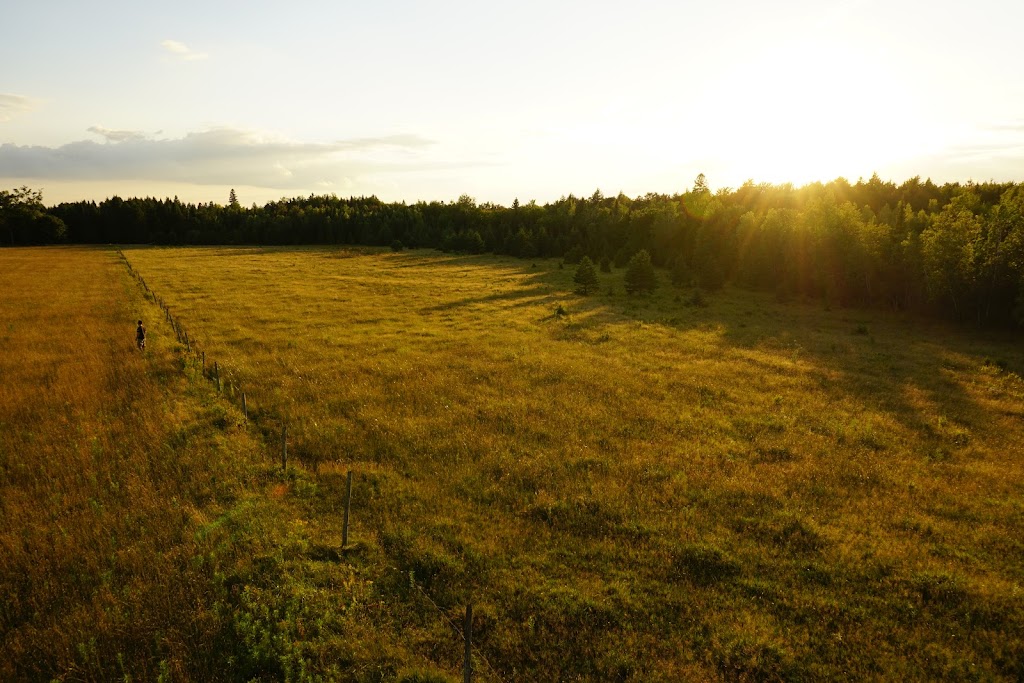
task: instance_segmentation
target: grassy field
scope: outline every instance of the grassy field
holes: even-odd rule
[[[214,576],[221,566],[233,566],[245,545],[230,546],[224,534],[205,525],[258,488],[260,442],[238,429],[205,383],[192,383],[181,371],[181,361],[158,326],[151,330],[150,349],[144,356],[134,348],[133,319],[151,316],[156,309],[145,304],[113,249],[0,249],[0,483],[0,680],[214,680],[223,672],[220,650],[232,642],[230,619],[224,617],[225,592]]]
[[[166,302],[235,393],[245,391],[255,433],[272,451],[284,423],[300,466],[268,483],[261,501],[274,511],[238,517],[236,534],[264,539],[264,551],[223,580],[232,588],[235,647],[246,674],[292,679],[387,680],[412,671],[458,673],[460,645],[450,623],[472,599],[482,680],[1020,680],[1024,675],[1024,467],[1024,359],[1019,340],[881,314],[790,304],[736,290],[701,298],[665,287],[650,300],[625,296],[621,271],[604,275],[599,293],[585,298],[572,294],[572,271],[552,261],[331,249],[126,249],[126,256]],[[339,554],[343,481],[348,469],[354,469],[353,548]],[[180,362],[194,376],[194,358]]]

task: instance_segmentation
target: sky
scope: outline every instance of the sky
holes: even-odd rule
[[[244,205],[312,194],[375,195],[386,201],[451,201],[466,193],[480,202],[553,201],[566,195],[681,193],[703,172],[713,189],[755,184],[880,177],[899,183],[914,176],[946,181],[1024,181],[1024,3],[1014,0],[683,1],[523,0],[517,2],[364,0],[220,1],[161,3],[35,0],[4,5],[0,47],[0,189],[27,186],[42,190],[45,203],[135,196],[178,197],[184,201],[225,203],[232,187]]]

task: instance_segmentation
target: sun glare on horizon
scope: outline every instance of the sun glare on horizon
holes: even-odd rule
[[[735,68],[709,95],[708,148],[702,151],[726,168],[764,182],[801,184],[818,180],[867,175],[882,167],[929,152],[938,136],[923,123],[919,104],[882,55],[866,54],[846,46],[812,39],[794,43],[767,53],[751,54],[748,62]]]

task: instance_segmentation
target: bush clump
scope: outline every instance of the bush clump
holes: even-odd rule
[[[587,295],[596,290],[599,285],[599,279],[593,263],[589,257],[584,256],[581,260],[574,276],[574,282],[577,286],[577,292],[583,295]]]
[[[630,259],[625,276],[625,287],[628,294],[648,294],[654,291],[658,285],[657,277],[649,253],[645,250],[640,250]]]

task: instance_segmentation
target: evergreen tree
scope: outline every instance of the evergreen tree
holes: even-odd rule
[[[547,205],[514,203],[508,208],[462,196],[458,202],[385,203],[373,196],[343,198],[313,195],[242,208],[233,190],[226,206],[133,198],[43,206],[39,192],[28,188],[0,192],[0,244],[83,243],[227,244],[248,242],[272,244],[332,243],[388,245],[397,239],[405,245],[468,252],[494,251],[523,257],[562,256],[561,268],[577,265],[585,254],[598,255],[602,269],[625,267],[642,248],[676,286],[694,284],[710,293],[730,280],[749,287],[776,292],[782,300],[795,296],[820,297],[843,305],[882,304],[898,309],[933,312],[983,324],[1024,324],[1024,185],[1011,183],[935,183],[914,178],[899,186],[876,177],[852,184],[843,179],[801,187],[746,183],[740,189],[711,192],[706,178],[698,175],[691,190],[671,196],[651,193],[632,199],[621,194],[609,199],[598,193],[585,200],[569,196]],[[628,292],[648,292],[658,283],[647,266],[627,276]]]
[[[656,274],[648,252],[644,249],[636,253],[629,261],[625,276],[625,288],[628,294],[639,293],[651,293],[657,288],[658,283]]]
[[[577,292],[584,295],[588,295],[592,291],[597,289],[599,285],[599,281],[597,273],[593,263],[589,257],[584,256],[581,260],[574,277],[574,281],[577,286]]]

